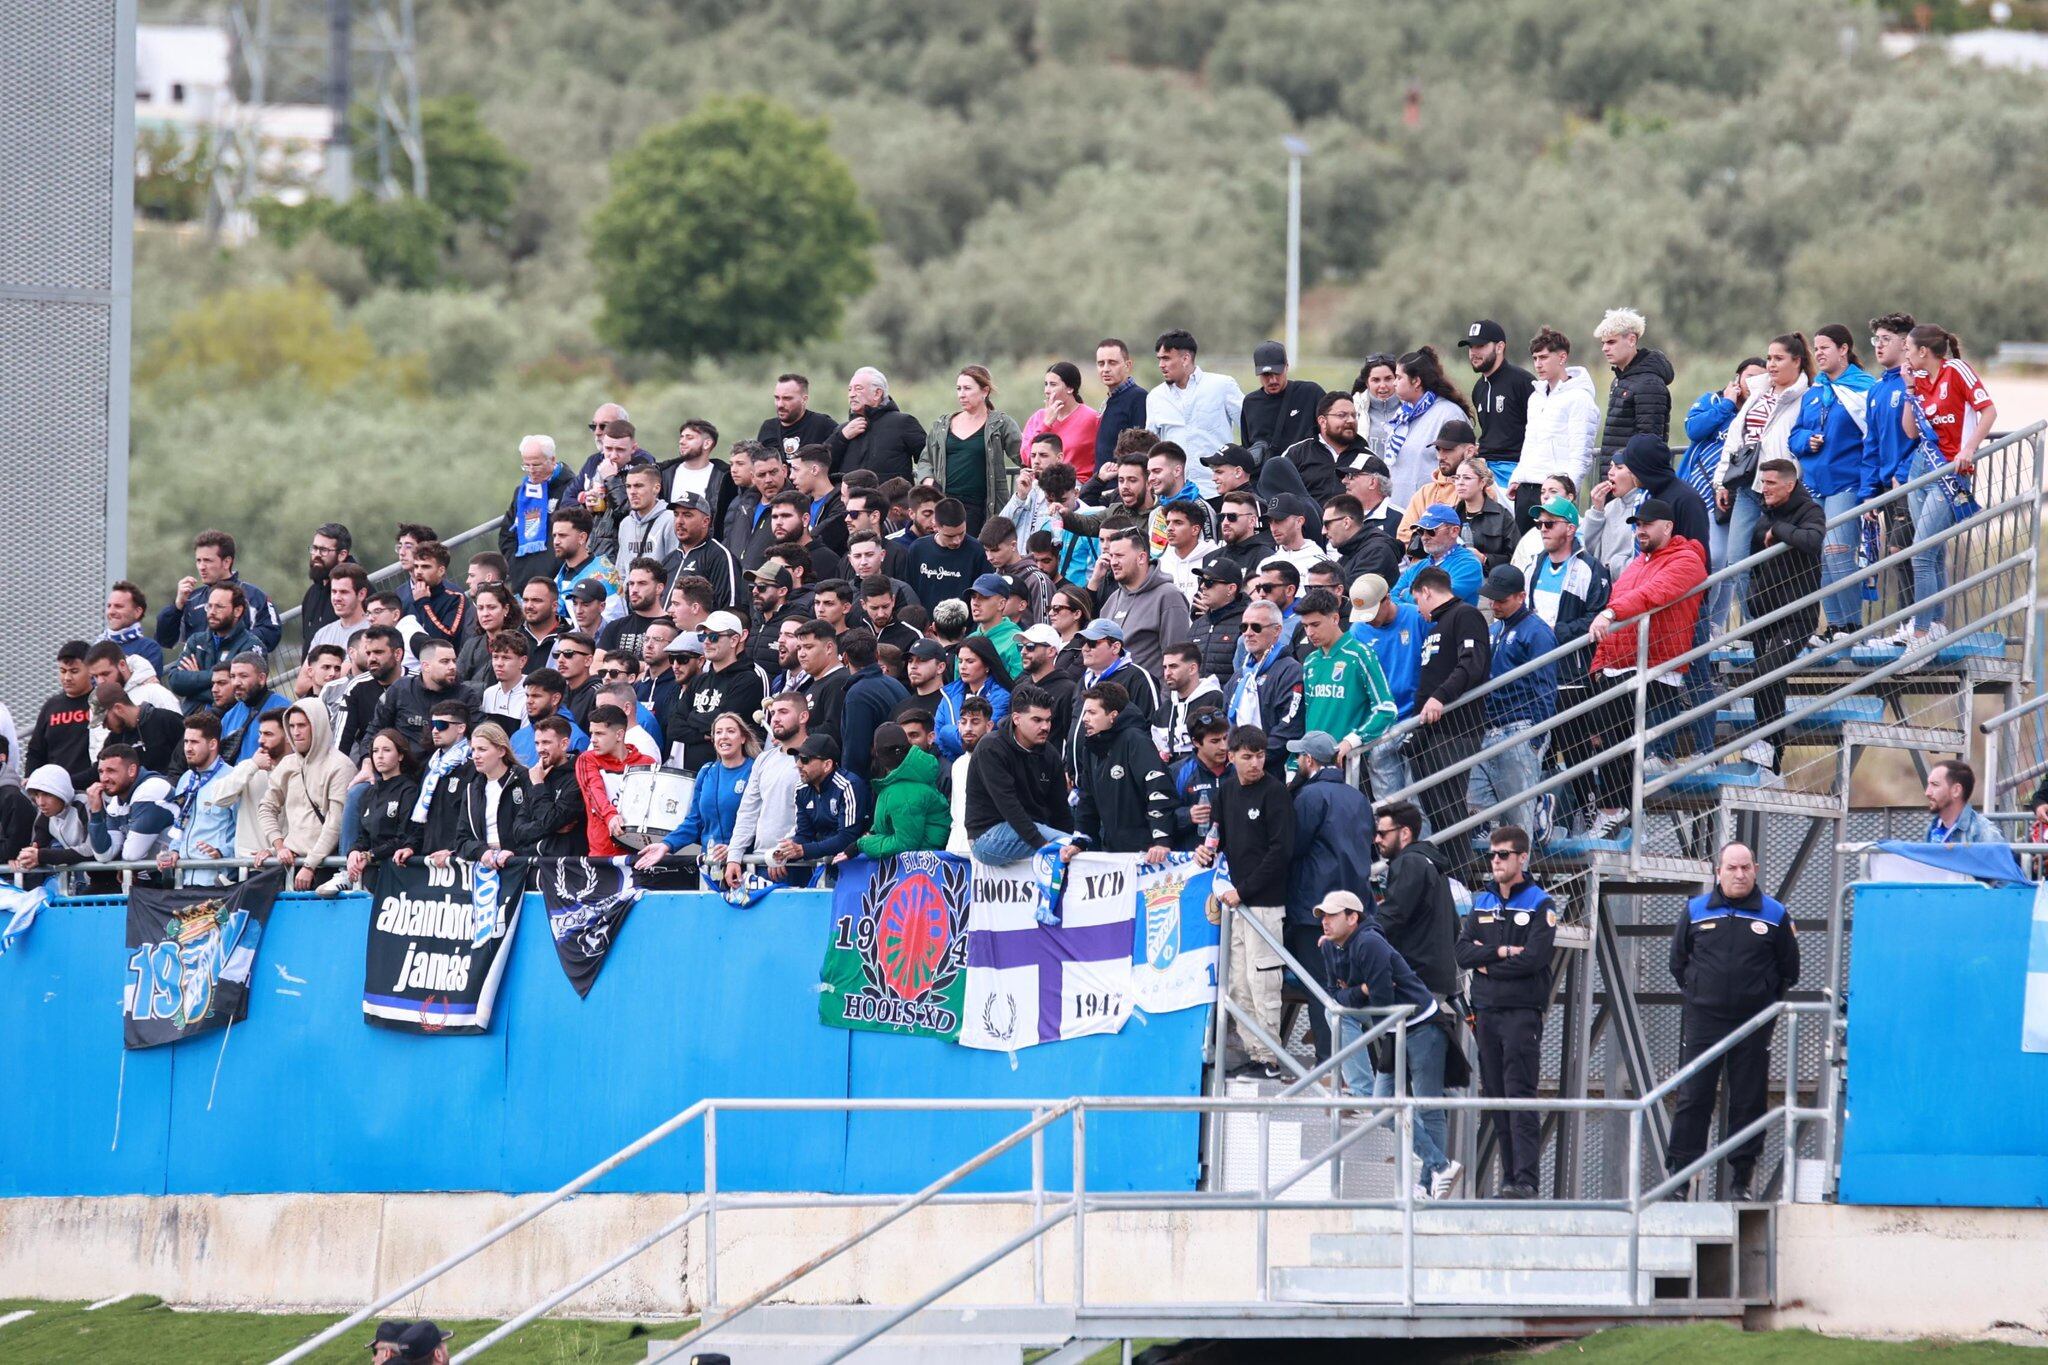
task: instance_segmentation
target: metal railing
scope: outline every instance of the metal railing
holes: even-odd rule
[[[1649,628],[1654,612],[1694,598],[1709,601],[1713,593],[1790,549],[1778,543],[1710,574],[1672,604],[1614,622],[1613,631],[1634,631],[1633,674],[1623,682],[1634,717],[1628,733],[1595,748],[1587,718],[1615,703],[1614,689],[1594,690],[1537,723],[1450,762],[1430,763],[1426,753],[1407,783],[1375,800],[1420,800],[1441,781],[1497,763],[1516,747],[1540,741],[1547,746],[1538,782],[1507,794],[1430,834],[1447,852],[1455,839],[1587,778],[1612,761],[1627,762],[1630,789],[1626,825],[1637,834],[1643,829],[1644,801],[1761,741],[1797,727],[1823,710],[1901,672],[1924,667],[1959,638],[2019,615],[2024,617],[2023,644],[2032,643],[2034,575],[2039,563],[2044,491],[2043,440],[2048,423],[2037,423],[1980,451],[1978,487],[2013,489],[2012,493],[1934,535],[1852,570],[1849,575],[1654,665],[1649,660]],[[1973,569],[1973,555],[1963,553],[1948,587],[1919,601],[1906,594],[1881,603],[1876,620],[1726,690],[1658,681],[1711,665],[1713,654],[1783,621],[1812,620],[1823,601],[1872,582],[1885,584],[1920,554],[1942,547],[1972,548],[1989,537],[2006,552]],[[1712,724],[1722,706],[1835,662],[1936,602],[1976,614],[1967,625],[1903,650],[1898,659],[1844,676],[1843,684],[1814,700],[1788,699],[1782,718],[1741,727],[1734,738],[1656,772],[1645,768],[1653,746]],[[1576,676],[1575,665],[1594,642],[1581,636],[1469,690],[1446,710],[1447,717],[1547,668]],[[1879,515],[1947,476],[1933,469],[1827,521],[1830,530]],[[1392,726],[1376,743],[1397,745],[1426,730],[1417,715]],[[1634,836],[1626,856],[1636,861],[1646,841]]]
[[[1980,784],[1983,808],[1988,815],[1995,809],[2026,807],[2048,773],[2048,692],[2001,711],[1979,723],[1978,730],[1985,737],[1983,778]]]
[[[1306,1157],[1284,1182],[1242,1195],[1211,1190],[1099,1193],[1088,1190],[1088,1119],[1100,1114],[1257,1114],[1262,1126],[1332,1109],[1395,1122],[1406,1140],[1421,1109],[1479,1112],[1598,1113],[1628,1118],[1629,1175],[1623,1197],[1547,1202],[1545,1208],[1628,1213],[1628,1302],[1643,1303],[1639,1272],[1642,1212],[1772,1125],[1784,1125],[1788,1154],[1797,1150],[1800,1124],[1821,1124],[1823,1151],[1835,1147],[1840,1093],[1834,1058],[1841,1024],[1831,1001],[1771,1005],[1637,1099],[1505,1099],[1458,1096],[1082,1097],[1027,1099],[740,1099],[699,1101],[422,1272],[277,1358],[275,1365],[301,1360],[456,1269],[675,1133],[701,1124],[704,1150],[704,1192],[665,1225],[564,1284],[453,1358],[468,1362],[680,1230],[704,1223],[705,1297],[700,1325],[649,1359],[671,1359],[928,1205],[1027,1208],[1030,1224],[943,1278],[825,1357],[840,1361],[1013,1254],[1028,1248],[1033,1258],[1031,1300],[1037,1305],[1059,1304],[1045,1283],[1044,1239],[1063,1225],[1071,1227],[1073,1282],[1065,1302],[1075,1313],[1142,1314],[1159,1306],[1097,1303],[1089,1295],[1087,1217],[1098,1213],[1231,1211],[1256,1213],[1263,1230],[1273,1212],[1396,1210],[1402,1215],[1400,1307],[1415,1308],[1415,1197],[1407,1183],[1392,1198],[1280,1198],[1307,1174],[1332,1158],[1332,1148]],[[718,1131],[721,1114],[888,1113],[1021,1114],[1025,1123],[907,1196],[834,1196],[734,1191],[720,1177]],[[1782,1101],[1664,1178],[1646,1184],[1641,1173],[1642,1126],[1647,1112],[1756,1031],[1789,1019],[1788,1046],[1797,1050],[1801,1020],[1820,1015],[1829,1062],[1815,1105],[1801,1104],[1796,1080],[1789,1081]],[[727,1307],[720,1301],[717,1220],[721,1211],[882,1207],[883,1216]],[[1029,1187],[960,1194],[952,1187],[1029,1142]],[[1064,1198],[1047,1188],[1044,1137],[1063,1120],[1071,1126],[1072,1176]],[[1233,1304],[1203,1299],[1204,1311],[1254,1310],[1271,1300],[1267,1237],[1254,1239],[1257,1297]],[[1430,1208],[1498,1207],[1496,1200],[1431,1200]],[[1780,1202],[1791,1199],[1796,1181],[1782,1183]]]

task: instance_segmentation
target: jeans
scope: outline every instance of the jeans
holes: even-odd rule
[[[1725,527],[1716,524],[1710,539],[1711,568],[1716,572],[1749,556],[1752,552],[1753,537],[1762,513],[1762,497],[1750,487],[1731,490],[1732,504],[1729,519]],[[1748,576],[1746,570],[1714,590],[1708,610],[1717,636],[1725,628],[1732,603],[1745,599]]]
[[[1315,1058],[1320,1064],[1332,1054],[1328,1012],[1306,987],[1310,980],[1327,994],[1330,986],[1325,960],[1319,946],[1322,931],[1319,923],[1289,923],[1285,924],[1282,938],[1283,944],[1299,969],[1296,973],[1310,998],[1307,1012]]]
[[[357,782],[348,788],[343,809],[340,839],[335,852],[345,858],[353,850],[361,828],[363,808],[372,784],[365,782]]]
[[[1471,768],[1446,773],[1478,752],[1481,736],[1476,729],[1449,730],[1446,720],[1432,726],[1424,726],[1409,737],[1413,766],[1418,777],[1435,777],[1432,783],[1417,794],[1429,838],[1434,838],[1465,819],[1469,813],[1467,801]],[[1438,839],[1438,847],[1449,854],[1450,850]]]
[[[1418,1097],[1442,1097],[1449,1034],[1433,1022],[1408,1029],[1407,1040],[1408,1094]],[[1449,1164],[1447,1112],[1441,1109],[1417,1110],[1413,1131],[1413,1147],[1419,1168],[1417,1182],[1426,1185],[1432,1176]],[[1372,1071],[1369,1049],[1361,1049],[1346,1058],[1342,1065],[1347,1088],[1360,1095],[1391,1097],[1394,1093],[1394,1075]],[[1345,1016],[1339,1023],[1338,1044],[1340,1048],[1365,1032],[1357,1020]]]
[[[1534,815],[1534,800],[1525,795],[1538,782],[1549,741],[1548,735],[1517,744],[1483,761],[1472,771],[1468,801],[1475,811],[1483,810],[1503,799],[1519,795],[1525,797],[1492,824],[1513,824],[1528,832]],[[1484,734],[1483,747],[1490,749],[1510,736],[1524,733],[1531,728],[1532,722],[1521,722],[1507,727],[1489,727]]]
[[[1398,742],[1376,741],[1368,747],[1366,767],[1371,787],[1370,797],[1377,806],[1410,781],[1408,766]]]
[[[1946,603],[1929,601],[1948,586],[1947,557],[1949,546],[1945,543],[1915,554],[1913,558],[1913,588],[1916,605],[1911,624],[1916,631],[1925,631],[1930,625],[1946,623]],[[1954,512],[1940,479],[1910,492],[1907,496],[1916,542],[1923,541],[1946,530],[1954,524]],[[1917,477],[1937,467],[1939,462],[1929,456],[1924,447],[1911,458],[1910,477]]]
[[[1823,601],[1826,624],[1832,627],[1855,627],[1861,623],[1863,580],[1854,577],[1862,523],[1860,518],[1853,518],[1828,531],[1822,550],[1822,580],[1824,586],[1851,581]],[[1859,502],[1858,490],[1853,486],[1824,498],[1822,507],[1830,520],[1853,510]]]
[[[1063,837],[1065,832],[1043,824],[1037,825],[1042,841],[1037,845],[1028,845],[1008,823],[996,824],[972,841],[973,857],[987,864],[1002,865],[1026,860],[1035,856],[1043,844],[1053,842]]]
[[[1756,652],[1754,675],[1760,677],[1793,663],[1805,651],[1811,623],[1810,608],[1806,612],[1765,629],[1752,638]],[[1782,721],[1786,711],[1787,681],[1782,679],[1759,688],[1753,693],[1755,722],[1758,729]],[[1772,750],[1772,770],[1782,772],[1783,755],[1789,736],[1789,731],[1779,730],[1765,738]]]

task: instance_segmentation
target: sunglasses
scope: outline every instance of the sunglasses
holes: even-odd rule
[[[1500,860],[1512,858],[1520,855],[1513,849],[1496,849],[1489,852],[1489,860]]]
[[[1233,521],[1249,519],[1255,519],[1255,514],[1251,513],[1236,513],[1226,512],[1221,515],[1221,520],[1226,521]]]
[[[594,657],[593,651],[576,649],[556,649],[556,658],[589,658]]]
[[[1048,613],[1060,612],[1077,613],[1079,608],[1071,604],[1063,602],[1054,602],[1048,606]]]
[[[1243,634],[1254,634],[1276,629],[1273,625],[1262,623],[1246,623],[1243,628]]]
[[[703,641],[708,642],[727,639],[736,637],[737,632],[717,631],[700,632],[700,637]]]
[[[439,732],[450,728],[460,723],[449,719],[433,719],[428,723],[431,730]]]
[[[1287,586],[1283,583],[1260,583],[1255,585],[1254,591],[1263,594],[1278,592]]]
[[[604,680],[623,680],[627,675],[624,669],[620,668],[597,669],[597,676]]]
[[[1566,524],[1562,519],[1556,518],[1539,518],[1537,524],[1542,528],[1547,529]]]

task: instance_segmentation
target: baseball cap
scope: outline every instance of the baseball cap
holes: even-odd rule
[[[907,657],[927,660],[947,658],[948,650],[939,642],[927,637],[918,639],[907,651]]]
[[[1483,598],[1492,601],[1502,600],[1526,592],[1526,581],[1522,572],[1510,564],[1498,564],[1488,571],[1478,594]]]
[[[1659,521],[1675,521],[1675,512],[1669,502],[1657,498],[1648,498],[1639,504],[1635,512],[1630,518],[1630,524],[1637,525]]]
[[[679,492],[671,500],[671,507],[678,511],[686,510],[710,515],[712,511],[710,504],[701,494],[693,492]]]
[[[1458,344],[1460,348],[1506,341],[1507,337],[1504,329],[1500,323],[1490,319],[1475,322],[1469,325],[1466,336]]]
[[[1428,505],[1417,523],[1418,529],[1427,530],[1450,526],[1463,526],[1463,521],[1459,512],[1453,505],[1438,503]]]
[[[1580,512],[1576,505],[1570,500],[1561,496],[1550,498],[1539,503],[1538,510],[1545,514],[1566,520],[1575,526],[1580,525]]]
[[[395,1345],[403,1335],[413,1324],[403,1320],[388,1320],[378,1323],[369,1348],[373,1350],[382,1345]]]
[[[702,624],[701,633],[740,634],[746,629],[740,618],[732,612],[722,610],[711,613]]]
[[[1350,585],[1350,596],[1355,611],[1362,613],[1374,613],[1389,593],[1389,585],[1382,575],[1369,573],[1361,576]]]
[[[980,596],[1007,597],[1012,594],[1012,586],[1009,580],[999,574],[988,573],[977,576],[970,588],[970,593]]]
[[[1368,474],[1391,478],[1389,467],[1381,457],[1366,450],[1362,449],[1352,455],[1342,467],[1342,473],[1346,475],[1357,474]]]
[[[746,577],[759,585],[786,588],[794,586],[788,567],[779,564],[771,565],[765,564],[747,572]]]
[[[1299,739],[1291,741],[1286,746],[1290,753],[1307,756],[1319,763],[1326,764],[1334,762],[1338,746],[1335,738],[1325,731],[1309,731]]]
[[[809,734],[799,747],[797,753],[798,758],[828,759],[836,762],[841,757],[838,742],[828,734]]]
[[[1315,514],[1314,506],[1305,498],[1297,494],[1285,493],[1274,499],[1269,507],[1268,513],[1269,519],[1296,517],[1308,518]]]
[[[1125,630],[1117,622],[1103,618],[1097,618],[1079,633],[1081,639],[1092,641],[1113,640],[1121,643],[1126,640]]]
[[[585,580],[575,585],[571,590],[570,595],[573,600],[587,603],[604,601],[609,596],[604,585],[596,580]]]
[[[399,1349],[395,1359],[405,1362],[430,1362],[438,1347],[452,1337],[453,1333],[444,1331],[431,1321],[420,1321],[410,1325],[395,1339]]]
[[[1203,457],[1203,463],[1213,468],[1226,465],[1235,467],[1250,475],[1257,472],[1257,461],[1243,446],[1233,444],[1225,446],[1210,455]]]
[[[666,648],[664,652],[671,656],[693,655],[700,656],[705,653],[704,641],[700,635],[694,632],[685,632],[676,636]]]
[[[1354,893],[1342,890],[1336,890],[1325,895],[1315,908],[1318,915],[1346,912],[1364,914],[1365,908],[1359,897]]]
[[[1474,429],[1470,423],[1462,419],[1453,419],[1444,423],[1434,443],[1438,449],[1449,449],[1460,445],[1475,444],[1477,439]]]
[[[1204,580],[1242,586],[1245,576],[1242,566],[1221,551],[1215,551],[1204,559],[1198,569],[1198,576]]]
[[[1032,626],[1021,633],[1019,639],[1023,643],[1050,647],[1056,649],[1063,647],[1063,643],[1057,631],[1047,624],[1041,623]]]
[[[1268,340],[1260,343],[1254,348],[1253,361],[1256,373],[1261,375],[1281,373],[1287,369],[1287,357],[1284,345],[1277,341]]]

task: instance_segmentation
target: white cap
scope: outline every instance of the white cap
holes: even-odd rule
[[[702,624],[702,633],[742,633],[745,629],[744,623],[733,612],[721,610],[710,614]]]
[[[1355,610],[1363,612],[1375,612],[1389,592],[1389,585],[1382,575],[1375,574],[1365,574],[1354,580],[1350,587],[1350,599]]]

